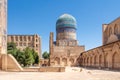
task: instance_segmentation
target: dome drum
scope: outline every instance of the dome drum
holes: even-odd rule
[[[76,30],[73,28],[60,28],[62,29],[58,29],[57,32],[57,33],[66,32],[71,32],[76,33]]]

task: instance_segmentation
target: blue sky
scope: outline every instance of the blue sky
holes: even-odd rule
[[[49,36],[50,32],[54,32],[54,41],[56,38],[56,27],[55,25],[57,20],[59,16],[65,13],[71,14],[72,15],[76,18],[77,22],[77,38],[79,42],[80,45],[85,45],[86,50],[88,50],[102,45],[102,24],[107,23],[109,23],[115,19],[120,16],[120,0],[8,0],[8,34],[38,34],[41,36],[42,40],[42,52],[47,51],[49,51]]]

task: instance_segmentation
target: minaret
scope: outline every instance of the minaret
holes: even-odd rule
[[[50,36],[49,43],[49,56],[50,54],[49,62],[49,66],[53,65],[51,64],[51,60],[53,55],[53,34],[54,36],[53,32],[50,32]]]
[[[49,47],[50,51],[49,50],[50,54],[50,57],[53,53],[53,32],[51,32],[50,34],[50,38],[49,45],[50,43]]]

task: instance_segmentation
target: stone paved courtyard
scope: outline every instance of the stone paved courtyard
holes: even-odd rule
[[[61,73],[57,72],[0,72],[0,80],[120,80],[120,72],[110,71],[99,70],[95,70],[89,69],[90,70],[86,69],[82,69],[81,73],[78,68],[76,69],[77,68],[69,69],[69,68],[65,71],[67,72],[59,72]]]

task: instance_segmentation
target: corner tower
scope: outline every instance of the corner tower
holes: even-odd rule
[[[77,23],[76,25],[76,20],[72,15],[66,14],[62,14],[64,15],[61,15],[58,19],[56,23],[56,35],[57,33],[56,38],[56,45],[59,46],[74,46],[78,45],[76,38],[76,31],[77,27],[76,29]]]

